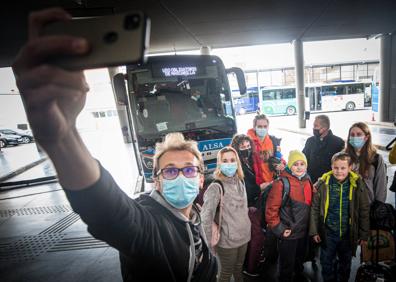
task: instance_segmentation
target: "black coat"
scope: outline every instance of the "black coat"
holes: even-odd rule
[[[88,230],[94,237],[104,241],[120,252],[121,272],[124,281],[188,281],[189,269],[191,270],[192,276],[190,281],[215,281],[217,272],[217,260],[208,249],[203,230],[201,226],[199,212],[194,213],[194,220],[188,221],[173,210],[169,206],[158,192],[154,191],[152,195],[143,194],[135,200],[128,197],[117,185],[109,173],[101,167],[101,176],[97,183],[81,191],[66,191],[67,196],[75,212],[79,214],[84,222],[88,225]],[[202,262],[195,265],[194,247],[194,236],[202,237]]]
[[[248,203],[248,207],[255,207],[256,205],[261,192],[260,187],[256,182],[256,176],[253,168],[254,167],[247,164],[243,161],[242,162],[242,167],[244,175],[244,179],[247,195]]]
[[[314,183],[325,173],[331,170],[331,159],[334,154],[343,150],[345,143],[340,137],[334,135],[330,129],[328,133],[322,140],[320,138],[313,136],[307,139],[303,152],[306,155],[308,163],[308,173],[310,176],[313,183]]]

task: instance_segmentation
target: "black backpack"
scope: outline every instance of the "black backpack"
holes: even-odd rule
[[[393,232],[395,229],[395,210],[391,204],[385,203],[376,200],[371,204],[370,209],[370,229],[375,230],[383,230]]]
[[[264,232],[267,228],[267,222],[265,216],[266,208],[266,204],[268,196],[273,186],[272,185],[274,184],[270,184],[262,193],[258,202],[258,208],[260,212],[261,216],[261,226]],[[276,180],[278,180],[282,181],[283,186],[282,197],[282,202],[281,207],[285,206],[288,200],[289,200],[290,188],[290,183],[287,177],[280,177]]]

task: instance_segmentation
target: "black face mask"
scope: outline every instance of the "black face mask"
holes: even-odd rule
[[[251,154],[252,150],[251,148],[249,149],[247,149],[239,150],[240,154],[241,157],[244,158],[249,158]]]
[[[319,138],[321,136],[320,131],[320,129],[313,129],[313,134],[314,136]]]

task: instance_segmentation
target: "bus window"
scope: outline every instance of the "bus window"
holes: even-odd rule
[[[263,100],[277,100],[281,99],[281,89],[277,90],[264,90],[263,93]]]
[[[346,86],[342,85],[333,85],[329,86],[323,86],[322,89],[322,93],[321,91],[322,96],[329,96],[338,95],[342,95],[346,94]]]
[[[295,99],[296,97],[296,92],[294,88],[289,88],[291,89],[283,89],[281,97],[281,99]]]
[[[348,94],[359,94],[364,93],[364,84],[355,84],[353,85],[349,85],[348,88]]]

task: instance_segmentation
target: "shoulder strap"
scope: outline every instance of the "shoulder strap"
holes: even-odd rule
[[[221,181],[217,179],[216,179],[211,183],[216,183],[220,185],[221,188],[220,193],[221,191],[221,196],[224,195],[224,191],[225,193],[223,183]]]
[[[289,198],[290,192],[290,183],[287,177],[280,177],[281,180],[283,185],[282,198],[282,206],[284,206]]]
[[[290,196],[290,183],[287,177],[281,177],[282,185],[283,183],[282,200],[281,207],[285,206],[290,199],[289,194]],[[292,221],[293,222],[295,222],[295,218],[294,216],[293,209],[294,208],[290,207],[290,213]]]
[[[372,163],[372,165],[373,165],[375,169],[375,174],[376,172],[378,167],[379,161],[379,155],[377,152],[374,156]]]
[[[277,143],[277,140],[275,136],[271,135],[269,135],[269,137],[273,145],[273,152],[274,156],[277,150],[277,145],[279,145],[275,143]]]
[[[221,181],[217,179],[216,179],[211,183],[216,183],[220,185],[220,199],[217,209],[218,207],[219,213],[218,212],[219,217],[218,222],[219,229],[220,231],[222,219],[222,215],[224,199],[224,187]]]

